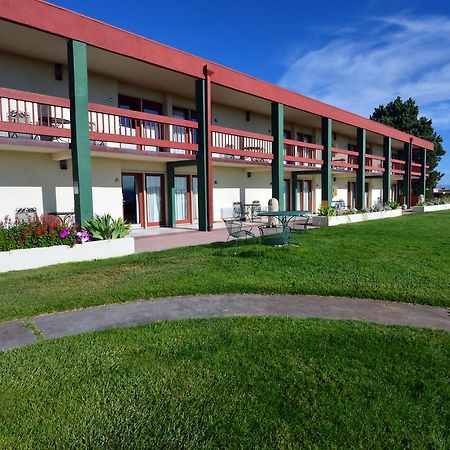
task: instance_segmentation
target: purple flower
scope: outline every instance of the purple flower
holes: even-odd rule
[[[77,242],[80,243],[88,242],[90,239],[91,238],[88,232],[89,231],[84,230],[80,232],[77,232]]]
[[[70,229],[66,228],[65,228],[61,230],[59,234],[60,238],[64,239],[69,236],[70,232]]]

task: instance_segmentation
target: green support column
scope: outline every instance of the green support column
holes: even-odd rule
[[[385,136],[383,142],[383,155],[385,159],[384,163],[383,182],[383,203],[386,203],[390,201],[391,177],[391,171],[392,139]]]
[[[168,212],[167,221],[167,226],[173,228],[176,222],[175,211],[175,165],[168,163],[167,166],[167,214]]]
[[[404,187],[405,202],[408,207],[411,207],[411,169],[412,143],[410,142],[404,144],[404,149],[405,169],[403,188]]]
[[[357,139],[358,161],[358,167],[356,177],[356,208],[359,210],[366,208],[365,199],[365,177],[366,155],[366,130],[358,127],[357,132]]]
[[[271,115],[273,144],[272,149],[273,156],[272,165],[272,197],[277,199],[279,204],[279,210],[285,210],[287,206],[284,203],[284,188],[285,190],[284,181],[284,105],[279,103],[273,102],[271,106]]]
[[[427,150],[423,147],[421,150],[422,153],[421,158],[421,165],[422,163],[421,170],[421,174],[419,182],[419,193],[425,196],[426,196],[426,174],[427,154]]]
[[[207,160],[208,144],[207,136],[208,130],[206,107],[206,80],[202,79],[198,79],[195,83],[196,97],[196,108],[198,124],[198,142],[197,165],[198,187],[198,223],[200,231],[208,231],[208,189],[207,185],[208,181],[208,164]]]
[[[291,188],[292,196],[291,200],[292,206],[292,210],[299,210],[298,197],[298,180],[297,173],[292,171]]]
[[[68,44],[69,93],[70,103],[71,138],[71,148],[73,171],[73,177],[75,216],[76,223],[81,226],[85,220],[91,219],[93,215],[92,188],[92,176],[89,131],[88,102],[87,52],[85,43],[70,40]]]
[[[322,127],[321,132],[323,149],[322,154],[322,159],[323,161],[321,169],[321,181],[322,199],[322,203],[327,205],[331,205],[332,197],[332,172],[331,168],[332,152],[332,119],[327,118],[323,117],[322,120]]]

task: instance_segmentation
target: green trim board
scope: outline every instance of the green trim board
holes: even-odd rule
[[[331,168],[332,152],[332,130],[333,126],[332,119],[323,117],[321,123],[321,135],[323,148],[322,153],[321,181],[322,203],[331,204],[332,198],[332,172]]]
[[[68,43],[68,60],[71,136],[71,150],[73,169],[73,180],[74,194],[75,216],[76,223],[81,226],[85,220],[90,220],[93,216],[92,183],[92,173],[90,149],[88,102],[88,83],[87,60],[87,51],[86,44],[81,42],[70,40]]]
[[[425,196],[426,196],[426,181],[427,177],[426,173],[427,155],[427,151],[425,148],[421,148],[421,165],[422,163],[421,170],[421,175],[419,181],[419,193]]]
[[[405,163],[404,186],[404,192],[406,200],[405,202],[408,207],[411,207],[411,163],[412,143],[404,143],[404,159]]]
[[[198,226],[200,231],[208,231],[208,158],[208,140],[207,135],[208,131],[207,116],[206,79],[199,79],[195,81],[196,104],[196,108],[198,124],[198,148],[197,157],[198,195]]]
[[[365,202],[365,182],[366,150],[366,130],[362,128],[357,128],[357,139],[358,161],[358,168],[356,174],[356,207],[359,211],[366,207]]]
[[[383,203],[386,203],[390,201],[391,179],[391,170],[392,148],[392,141],[391,137],[384,136],[383,141],[383,151],[384,161],[383,184]]]
[[[280,210],[285,210],[284,199],[284,192],[285,188],[284,177],[284,105],[274,102],[271,105],[271,118],[273,143],[272,150],[273,155],[272,166],[272,197],[278,200]]]

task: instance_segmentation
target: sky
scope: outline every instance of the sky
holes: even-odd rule
[[[443,0],[358,0],[289,1],[285,0],[198,1],[188,0],[119,1],[115,0],[52,0],[53,3],[193,54],[364,116],[369,116],[375,107],[393,100],[398,94],[404,99],[413,97],[420,108],[420,114],[432,119],[435,129],[443,138],[447,154],[437,169],[446,174],[440,184],[450,186],[450,2]]]

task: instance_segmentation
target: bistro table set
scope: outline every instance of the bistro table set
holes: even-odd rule
[[[289,210],[275,211],[261,211],[258,201],[258,211],[254,211],[255,203],[246,205],[246,215],[239,215],[233,219],[224,219],[229,235],[227,241],[231,237],[238,239],[242,237],[255,237],[250,226],[243,226],[242,221],[246,219],[253,221],[268,218],[268,223],[259,225],[258,227],[262,243],[266,245],[283,246],[288,245],[291,232],[305,232],[311,224],[311,220],[312,214],[308,211]],[[247,209],[247,206],[252,208]]]

